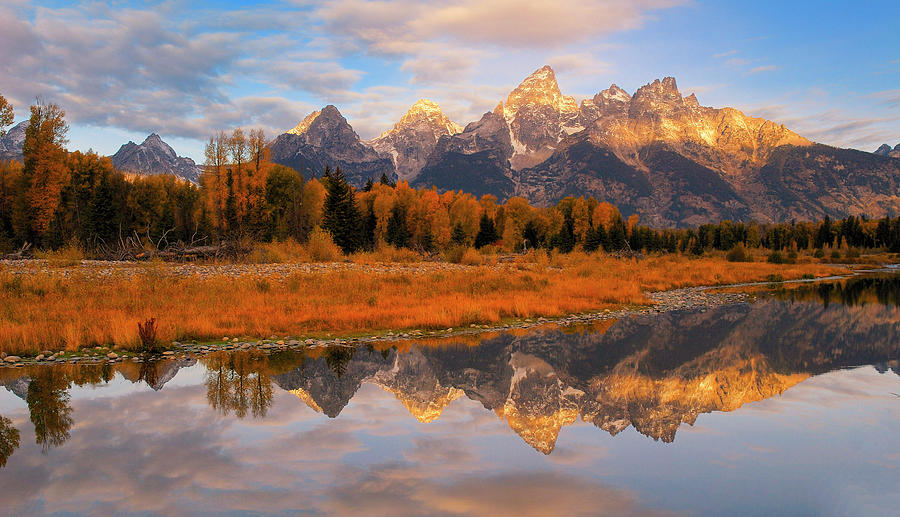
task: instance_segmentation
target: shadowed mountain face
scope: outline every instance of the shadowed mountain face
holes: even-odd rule
[[[495,414],[536,451],[551,454],[562,428],[580,419],[614,436],[629,427],[655,440],[673,442],[682,423],[692,425],[702,413],[727,411],[780,394],[811,376],[853,366],[875,365],[880,373],[900,375],[900,277],[863,277],[838,283],[809,285],[775,291],[754,304],[741,304],[705,311],[688,311],[632,317],[581,328],[543,328],[520,334],[493,334],[475,345],[451,339],[434,344],[370,345],[305,349],[268,355],[262,352],[220,352],[201,358],[208,404],[220,413],[263,419],[273,400],[274,385],[294,394],[304,405],[330,418],[337,418],[364,384],[376,385],[394,396],[421,423],[437,421],[446,407],[463,396]],[[72,386],[107,382],[118,372],[129,381],[146,383],[158,391],[182,368],[194,366],[192,360],[88,366],[67,365],[0,370],[0,383],[27,403],[45,447],[62,445],[74,420],[66,393]]]

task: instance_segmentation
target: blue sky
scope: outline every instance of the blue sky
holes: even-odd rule
[[[38,96],[64,106],[71,124],[69,147],[111,154],[128,139],[138,141],[156,131],[180,153],[200,160],[204,139],[217,130],[261,126],[272,136],[292,127],[309,112],[331,102],[337,106],[363,138],[372,138],[391,126],[417,98],[432,98],[456,121],[465,125],[493,107],[522,79],[545,63],[554,67],[563,92],[581,99],[616,83],[630,92],[656,78],[674,75],[684,96],[695,91],[702,105],[735,107],[749,114],[773,119],[818,142],[872,151],[881,143],[900,144],[900,2],[720,2],[669,0],[560,0],[553,2],[458,0],[438,2],[338,0],[252,3],[232,2],[34,2],[6,0],[0,6],[0,92],[15,104],[18,120],[25,117],[28,105]]]

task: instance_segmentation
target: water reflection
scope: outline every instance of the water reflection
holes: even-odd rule
[[[5,466],[8,459],[19,446],[20,433],[13,425],[11,420],[0,415],[0,468]]]
[[[812,375],[856,365],[877,365],[879,372],[900,374],[897,361],[900,356],[900,280],[895,277],[875,277],[781,290],[757,303],[716,309],[634,317],[583,328],[551,328],[432,343],[320,348],[268,355],[260,351],[221,352],[195,359],[169,360],[109,365],[66,365],[1,371],[0,383],[27,403],[36,441],[45,452],[69,439],[74,420],[69,391],[72,386],[107,384],[116,374],[159,391],[183,368],[202,367],[207,404],[221,415],[258,419],[266,418],[277,389],[288,391],[314,411],[336,419],[364,384],[372,384],[394,395],[417,422],[435,422],[450,403],[465,396],[500,418],[533,449],[549,455],[554,449],[561,429],[581,419],[614,436],[629,427],[655,440],[672,443],[681,424],[692,424],[704,413],[735,410],[745,404],[776,396]],[[9,419],[0,419],[0,467],[18,446],[19,433]]]
[[[850,306],[856,306],[868,304],[877,304],[894,307],[900,306],[900,275],[872,275],[852,278],[843,282],[808,284],[800,284],[776,291],[774,295],[780,299],[803,301],[818,301],[827,306],[832,303],[838,303]]]

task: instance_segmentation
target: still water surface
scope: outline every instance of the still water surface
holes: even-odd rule
[[[310,350],[266,355],[260,352],[222,352],[201,358],[106,366],[67,365],[0,370],[0,515],[294,515],[758,515],[899,515],[900,501],[900,277],[867,277],[838,283],[805,286],[764,294],[756,302],[708,310],[639,316],[582,327],[553,327],[460,340]]]

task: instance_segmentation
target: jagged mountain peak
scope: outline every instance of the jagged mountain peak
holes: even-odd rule
[[[162,140],[162,138],[156,133],[152,133],[138,146],[147,149],[154,149],[165,154],[173,159],[177,158],[177,154],[171,146]]]
[[[576,112],[578,107],[574,97],[563,95],[559,87],[553,70],[549,65],[545,65],[534,72],[525,79],[514,89],[510,92],[505,103],[498,106],[507,119],[513,118],[518,111],[524,107],[545,106],[550,106],[561,112]]]
[[[612,83],[609,88],[598,93],[597,96],[609,100],[613,100],[621,102],[627,102],[631,100],[631,95],[625,90],[614,83]]]
[[[369,142],[378,153],[391,159],[400,179],[413,180],[424,166],[428,157],[441,137],[447,135],[456,135],[464,129],[444,114],[438,104],[428,99],[420,99],[410,107],[406,114],[389,130],[384,132],[377,138]]]
[[[314,111],[308,115],[295,127],[286,132],[292,134],[301,135],[309,131],[314,124],[317,126],[328,126],[345,125],[349,127],[349,124],[335,105],[328,104],[320,110]]]
[[[639,88],[632,97],[630,109],[643,111],[650,110],[659,111],[667,108],[679,107],[684,105],[684,100],[679,92],[675,78],[671,77],[666,77],[661,81],[658,79]]]
[[[121,146],[117,152],[110,157],[113,164],[117,169],[127,172],[144,175],[170,174],[195,183],[199,181],[200,169],[191,158],[179,157],[173,148],[154,131],[139,145],[131,141]]]
[[[382,138],[389,134],[409,128],[418,128],[424,125],[430,127],[435,134],[436,139],[445,134],[455,134],[461,132],[463,128],[444,114],[438,104],[428,99],[421,99],[414,103],[409,109],[393,127],[392,129],[384,132],[379,138]]]
[[[362,186],[369,178],[377,178],[384,174],[392,178],[396,176],[395,167],[387,157],[381,155],[369,144],[362,141],[346,119],[334,105],[328,105],[319,110],[311,113],[292,129],[277,137],[270,145],[270,155],[273,162],[292,167],[307,178],[320,177],[326,167],[336,168],[340,167],[350,182],[357,186]]]
[[[514,153],[509,157],[511,168],[515,170],[535,165],[547,159],[553,152],[559,141],[566,136],[584,129],[578,104],[573,97],[562,94],[551,66],[544,66],[535,71],[510,92],[505,102],[500,102],[493,113],[505,119]]]

